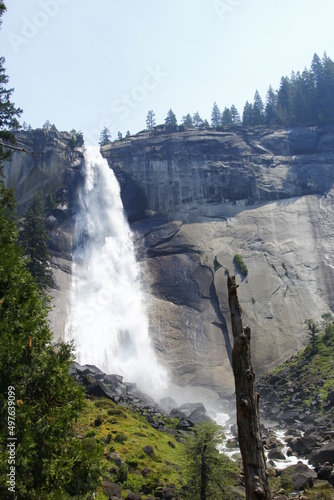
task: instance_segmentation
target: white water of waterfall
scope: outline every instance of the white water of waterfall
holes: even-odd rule
[[[151,344],[148,329],[148,322],[144,307],[143,295],[139,280],[139,268],[136,260],[131,231],[124,214],[118,181],[96,145],[85,148],[84,176],[83,183],[78,189],[78,205],[76,219],[76,247],[73,255],[71,316],[67,327],[67,340],[73,339],[75,343],[77,361],[81,364],[94,364],[105,372],[123,375],[127,382],[136,382],[142,391],[154,396],[161,395],[167,384],[166,371],[159,364]]]

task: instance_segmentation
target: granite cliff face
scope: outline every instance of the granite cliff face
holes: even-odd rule
[[[80,173],[82,154],[71,134],[37,129],[30,132],[17,132],[16,136],[19,147],[33,154],[21,151],[13,151],[11,162],[5,162],[5,179],[8,187],[14,187],[17,202],[18,216],[22,215],[35,193],[40,190],[46,195],[51,192],[56,201],[55,207],[51,210],[47,222],[50,237],[48,244],[52,256],[50,264],[52,268],[55,286],[50,292],[53,297],[53,309],[49,315],[56,340],[63,338],[66,322],[70,307],[72,256],[74,227],[75,199],[75,187],[81,177]]]
[[[334,126],[272,131],[265,130],[150,132],[142,133],[104,147],[102,152],[119,179],[124,206],[133,229],[146,297],[151,333],[157,351],[179,384],[210,387],[223,396],[233,393],[234,383],[230,364],[232,339],[227,301],[226,269],[235,274],[233,255],[240,253],[250,271],[246,278],[239,275],[239,298],[243,308],[243,323],[252,327],[252,348],[253,364],[257,373],[267,371],[296,352],[304,344],[306,331],[304,322],[308,317],[319,321],[321,314],[334,309],[334,210],[332,202],[334,197]],[[41,156],[34,157],[21,152],[14,153],[12,163],[5,165],[8,184],[14,186],[21,214],[36,189],[57,194],[57,204],[48,220],[50,231],[50,246],[56,282],[54,312],[51,318],[56,337],[60,338],[63,334],[70,303],[71,275],[76,184],[80,182],[82,154],[75,145],[70,134],[39,131],[17,133],[20,146]]]
[[[316,320],[334,307],[334,256],[332,245],[334,234],[334,211],[332,206],[334,174],[334,127],[304,128],[280,131],[256,130],[220,131],[190,131],[170,133],[145,133],[104,147],[102,151],[120,181],[124,205],[135,232],[138,255],[142,265],[151,332],[157,349],[181,384],[210,386],[222,395],[232,393],[234,384],[230,363],[232,339],[227,301],[226,270],[236,273],[233,257],[236,253],[241,254],[249,270],[247,278],[240,277],[239,297],[244,310],[244,324],[251,325],[253,363],[258,374],[267,371],[300,349],[305,341],[305,320],[309,318]]]

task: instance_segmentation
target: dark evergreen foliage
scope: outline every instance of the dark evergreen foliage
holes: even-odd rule
[[[185,127],[189,128],[193,128],[194,126],[194,122],[192,117],[188,112],[188,114],[182,117],[182,123]]]
[[[223,435],[222,429],[213,422],[203,422],[195,427],[195,431],[189,435],[185,442],[186,452],[188,459],[188,478],[192,488],[191,497],[194,500],[205,500],[221,498],[228,500],[235,499],[235,494],[231,489],[232,478],[236,471],[235,465],[224,455],[219,453],[217,446],[222,443]]]
[[[36,193],[31,201],[27,210],[24,215],[23,228],[20,236],[20,240],[22,244],[24,254],[28,259],[27,266],[35,280],[41,290],[53,284],[52,272],[49,266],[49,254],[47,242],[48,234],[45,224],[45,207],[42,193]]]
[[[177,121],[176,116],[172,110],[173,109],[170,109],[167,114],[166,118],[165,119],[165,124],[167,128],[172,128],[177,126]]]
[[[221,125],[224,126],[232,126],[233,124],[233,122],[231,112],[227,107],[225,107],[221,116]]]
[[[100,445],[94,440],[76,438],[74,425],[84,403],[84,391],[74,381],[68,372],[72,359],[72,345],[60,344],[56,347],[52,345],[52,335],[48,322],[49,299],[41,293],[27,266],[18,242],[18,234],[15,216],[15,203],[13,191],[5,187],[3,173],[3,160],[10,158],[10,152],[1,141],[14,142],[14,135],[4,127],[12,127],[14,118],[21,113],[9,100],[11,91],[6,93],[2,85],[7,79],[1,80],[0,95],[0,235],[0,499],[15,498],[31,500],[43,498],[56,499],[76,497],[94,491],[100,479],[99,459],[102,453]],[[9,492],[9,472],[10,464],[14,469],[15,489]],[[15,454],[9,455],[7,446],[9,442],[14,446]],[[0,7],[0,17],[5,9],[2,1]],[[8,437],[15,437],[15,441],[8,441]]]
[[[216,102],[214,102],[212,111],[211,116],[211,126],[214,128],[216,128],[220,126],[221,124],[221,113]]]
[[[279,88],[275,91],[270,84],[267,93],[265,103],[256,89],[253,102],[246,101],[243,110],[242,123],[245,127],[265,125],[272,127],[280,127],[322,125],[334,122],[334,62],[325,54],[321,60],[317,54],[314,55],[310,69],[305,68],[303,72],[292,73],[290,77],[282,77]],[[214,102],[211,117],[211,127],[215,128],[241,125],[241,120],[237,108],[233,105],[229,108],[225,107],[221,114],[215,101]],[[210,128],[208,122],[200,117],[197,111],[190,120],[191,114],[184,115],[181,122],[188,128],[192,126],[198,129]]]
[[[243,125],[247,126],[260,125],[264,123],[269,126],[284,126],[282,127],[309,125],[324,125],[334,121],[334,63],[325,53],[321,61],[317,54],[314,55],[310,70],[306,69],[302,72],[292,73],[290,77],[282,77],[278,90],[274,91],[270,85],[266,97],[266,103],[264,107],[260,96],[256,90],[253,104],[246,102],[243,113]]]
[[[199,129],[203,129],[204,127],[204,122],[202,118],[200,116],[198,110],[193,116],[193,123],[195,128]]]
[[[99,144],[101,147],[106,145],[111,144],[111,134],[108,128],[106,127],[104,127],[100,135]]]

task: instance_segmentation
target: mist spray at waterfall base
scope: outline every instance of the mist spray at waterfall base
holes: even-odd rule
[[[162,396],[167,388],[167,372],[159,363],[150,341],[148,326],[139,279],[139,268],[136,261],[131,231],[124,214],[119,184],[107,162],[100,153],[98,145],[85,148],[83,181],[78,190],[78,203],[76,219],[76,244],[73,256],[72,300],[70,317],[66,334],[67,340],[74,339],[77,361],[81,364],[94,364],[105,372],[123,375],[126,381],[137,383],[140,389],[155,398]]]

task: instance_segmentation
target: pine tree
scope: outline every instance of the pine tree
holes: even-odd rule
[[[166,124],[167,128],[173,128],[177,126],[177,121],[176,116],[172,110],[173,109],[169,109],[169,110],[166,117],[165,122],[165,126]]]
[[[204,124],[203,120],[200,116],[198,110],[193,116],[193,121],[194,127],[198,129],[202,129],[204,128]]]
[[[246,102],[243,111],[243,115],[242,120],[243,126],[245,126],[246,127],[254,124],[253,119],[253,108],[252,104],[247,101]]]
[[[187,439],[185,443],[186,450],[186,454],[188,458],[188,478],[192,488],[192,498],[203,500],[221,498],[228,500],[234,499],[235,495],[229,491],[229,477],[234,467],[230,460],[218,452],[217,445],[222,443],[223,435],[221,428],[212,422],[205,422],[196,426],[194,431]]]
[[[305,320],[308,327],[308,334],[310,342],[310,343],[312,346],[312,352],[315,352],[315,348],[316,338],[317,334],[320,332],[320,328],[319,324],[315,322],[311,319]]]
[[[253,124],[256,125],[260,125],[264,123],[264,107],[262,99],[257,89],[254,96],[253,109]]]
[[[185,127],[189,128],[193,128],[194,126],[194,124],[192,116],[188,113],[188,114],[182,117],[182,123]]]
[[[233,124],[232,118],[230,110],[226,107],[225,107],[222,114],[221,119],[221,125],[224,126],[232,126]]]
[[[218,128],[221,124],[221,113],[216,102],[214,102],[211,115],[211,126],[214,128]]]
[[[279,123],[285,126],[289,125],[291,121],[291,85],[290,81],[288,77],[282,77],[281,80],[279,89],[277,95],[277,111]]]
[[[156,126],[155,115],[155,114],[153,110],[149,110],[147,115],[146,122],[146,126],[148,130],[154,130],[152,129]]]
[[[18,122],[16,117],[18,117],[22,114],[22,110],[20,108],[16,108],[14,103],[11,102],[11,96],[14,90],[15,89],[7,89],[6,86],[9,80],[7,74],[6,76],[4,65],[5,61],[5,57],[0,57],[0,131],[5,128],[12,130],[16,128]]]
[[[27,267],[41,290],[53,284],[52,272],[49,266],[49,254],[47,242],[48,236],[45,224],[45,207],[43,197],[41,193],[37,193],[32,199],[24,216],[23,227],[20,237],[22,243],[24,256],[28,257]]]
[[[232,105],[230,109],[230,112],[233,125],[239,125],[241,124],[241,120],[240,115],[235,105]]]
[[[104,127],[101,132],[99,142],[99,144],[101,147],[106,145],[111,144],[111,135],[110,130],[106,127]]]
[[[272,126],[276,125],[278,120],[277,117],[277,96],[273,89],[274,88],[270,85],[267,92],[266,97],[266,102],[264,116],[265,114],[265,121],[266,125],[271,126]]]
[[[103,452],[95,440],[75,438],[72,427],[83,405],[85,392],[74,382],[69,373],[69,367],[72,360],[72,345],[59,344],[56,349],[52,345],[52,335],[48,322],[48,298],[39,291],[22,255],[18,241],[13,190],[5,188],[3,172],[3,161],[9,159],[10,151],[0,144],[0,498],[19,498],[23,500],[36,500],[42,498],[69,498],[95,491],[100,475],[99,458]],[[0,139],[13,142],[13,134],[4,129],[19,112],[12,103],[0,99]],[[8,448],[8,439],[11,435],[17,439],[10,442],[15,448],[15,494],[8,492],[9,459]],[[4,4],[0,1],[0,17],[4,10]]]
[[[42,128],[47,131],[49,131],[51,128],[51,124],[49,120],[46,120],[45,123],[44,123]]]

